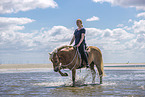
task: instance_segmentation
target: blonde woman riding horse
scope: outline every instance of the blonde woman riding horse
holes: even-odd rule
[[[94,83],[95,82],[96,72],[94,68],[94,65],[96,65],[99,74],[100,80],[100,84],[102,84],[102,77],[104,73],[104,69],[103,63],[102,54],[99,48],[92,46],[87,47],[87,53],[89,57],[87,57],[86,52],[85,34],[85,30],[82,25],[82,22],[79,18],[76,23],[77,23],[78,28],[75,31],[72,39],[70,43],[71,45],[75,40],[75,44],[76,48],[75,48],[72,46],[63,46],[56,49],[51,53],[50,54],[50,59],[53,64],[53,67],[55,72],[59,72],[61,75],[62,76],[68,76],[68,74],[67,73],[63,73],[62,74],[61,69],[65,69],[67,68],[71,70],[72,70],[72,76],[73,86],[75,86],[75,82],[76,70],[77,69],[84,67],[84,65],[80,64],[84,62],[82,61],[85,60],[86,66],[87,68],[91,67],[90,68],[92,72],[92,83]]]
[[[89,68],[89,66],[86,52],[85,48],[86,50],[85,36],[85,32],[86,32],[84,27],[83,29],[82,21],[83,20],[79,19],[76,21],[76,23],[78,27],[75,31],[72,39],[70,43],[70,46],[74,41],[75,39],[75,46],[78,47],[79,51],[79,52],[81,55],[82,60],[82,64],[81,64],[80,68],[83,67],[83,61],[84,59],[86,63],[86,67]]]

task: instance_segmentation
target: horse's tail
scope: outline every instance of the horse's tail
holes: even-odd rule
[[[104,73],[103,57],[102,57],[102,53],[100,49],[94,46],[89,46],[88,48],[91,48],[92,50],[97,51],[97,53],[94,53],[95,55],[97,55],[96,58],[99,58],[100,60],[99,62],[100,63],[99,66],[97,68],[99,68],[99,74],[100,76],[105,76],[105,73]],[[98,55],[100,55],[99,57]],[[96,62],[97,63],[97,62]],[[97,64],[96,65],[97,65]]]
[[[101,60],[101,66],[102,76],[105,76],[104,68],[103,59],[102,57]]]

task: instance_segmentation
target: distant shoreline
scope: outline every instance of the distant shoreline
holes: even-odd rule
[[[19,69],[32,68],[53,68],[52,64],[0,64],[0,69]]]
[[[51,64],[0,64],[0,69],[34,69],[32,68],[36,69],[37,67],[37,69],[42,68],[53,68],[53,65]],[[145,63],[128,63],[130,64],[124,63],[104,63],[104,69],[117,69],[121,70],[122,69],[144,69],[145,71]]]

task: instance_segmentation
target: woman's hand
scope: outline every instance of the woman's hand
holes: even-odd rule
[[[79,47],[80,45],[81,44],[77,44],[76,47]]]

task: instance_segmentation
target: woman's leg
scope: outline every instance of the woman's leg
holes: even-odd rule
[[[80,45],[79,49],[80,55],[81,53],[82,61],[83,59],[86,63],[86,67],[89,68],[88,60],[87,55],[85,51],[85,45]]]

